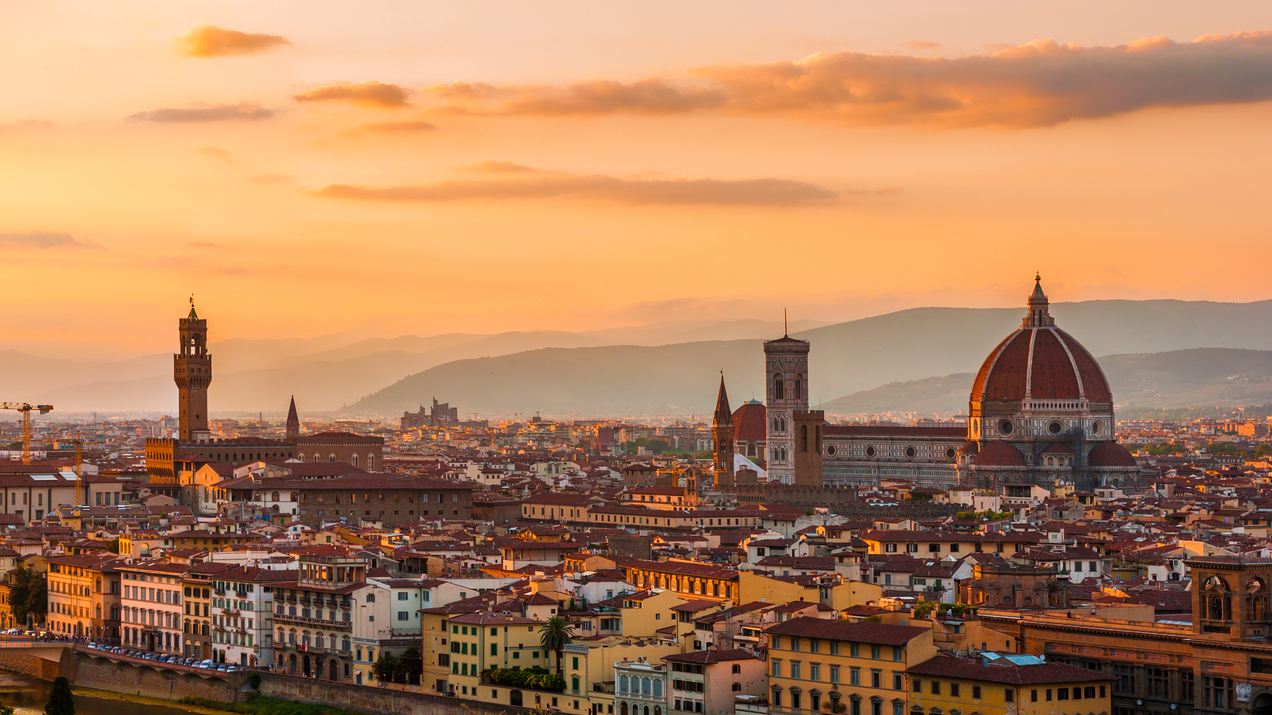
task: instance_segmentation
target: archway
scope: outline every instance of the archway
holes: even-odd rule
[[[1272,715],[1272,693],[1262,693],[1253,699],[1250,711],[1252,715]]]

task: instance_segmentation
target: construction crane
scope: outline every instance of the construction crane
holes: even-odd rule
[[[29,465],[31,460],[31,411],[37,411],[41,415],[46,414],[54,409],[52,405],[32,405],[28,403],[16,402],[0,402],[0,409],[14,410],[22,413],[22,437],[23,441],[22,460],[23,465]]]

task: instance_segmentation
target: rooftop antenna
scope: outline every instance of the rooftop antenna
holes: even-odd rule
[[[789,337],[788,311],[784,307],[784,337]]]

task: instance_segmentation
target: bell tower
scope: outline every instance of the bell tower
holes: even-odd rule
[[[796,446],[795,435],[795,413],[809,411],[808,375],[810,343],[785,335],[781,338],[764,342],[767,416],[767,469],[770,481],[794,483]]]
[[[189,315],[179,321],[180,351],[174,355],[174,379],[179,391],[179,441],[184,442],[206,442],[210,440],[208,424],[208,402],[207,393],[212,377],[211,355],[207,351],[207,320],[199,318],[191,295]]]
[[[722,488],[729,489],[735,487],[734,470],[734,433],[732,417],[722,372],[712,427],[712,433],[714,445],[713,460],[713,487],[716,491]]]

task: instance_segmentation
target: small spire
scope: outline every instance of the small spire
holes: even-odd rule
[[[1036,271],[1034,288],[1027,301],[1027,312],[1021,326],[1026,328],[1047,327],[1054,327],[1054,321],[1049,314],[1049,300],[1041,286],[1040,272]]]
[[[788,311],[787,308],[784,308],[784,337],[789,337]]]
[[[714,421],[718,424],[726,424],[731,422],[732,412],[730,408],[722,369],[721,371],[721,378],[718,392],[717,401],[714,417]]]
[[[195,303],[193,294],[191,294],[189,298],[190,309],[189,316],[188,314],[189,319],[199,319],[195,307]]]

